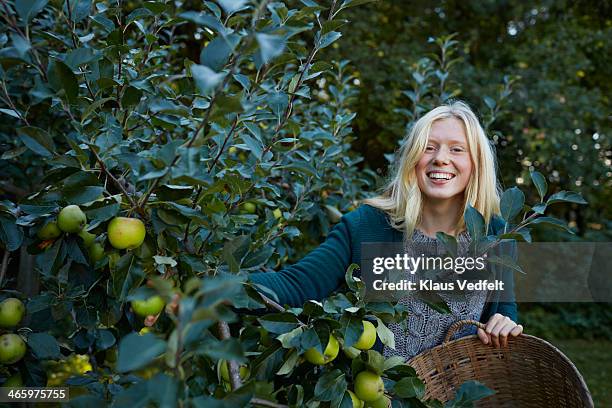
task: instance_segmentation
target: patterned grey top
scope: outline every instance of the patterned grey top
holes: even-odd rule
[[[444,314],[431,309],[425,302],[412,296],[407,296],[400,298],[399,302],[407,306],[409,317],[401,323],[391,323],[388,328],[394,333],[396,350],[384,346],[383,353],[386,358],[396,355],[402,356],[407,360],[422,352],[442,343],[447,331],[451,324],[458,320],[469,319],[479,320],[483,310],[486,298],[486,291],[479,291],[454,294],[439,293],[448,305],[452,313]],[[426,247],[431,248],[430,254],[436,252],[440,255],[444,254],[444,248],[442,244],[438,244],[438,240],[427,236],[419,230],[415,230],[412,239],[406,246],[407,253],[414,253],[410,250],[415,244],[420,248]],[[470,237],[466,230],[457,237],[459,254],[465,253],[469,245]],[[476,328],[472,326],[467,326],[457,332],[456,338],[476,333]],[[406,272],[405,279],[416,281],[417,275]]]

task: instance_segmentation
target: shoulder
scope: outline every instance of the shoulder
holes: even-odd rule
[[[344,215],[344,219],[348,222],[352,224],[364,223],[369,224],[376,223],[383,224],[388,224],[388,218],[385,212],[368,204],[361,204],[358,208]]]

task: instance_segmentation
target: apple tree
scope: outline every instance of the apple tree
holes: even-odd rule
[[[392,347],[395,339],[386,325],[407,317],[400,304],[364,302],[362,282],[353,278],[354,266],[347,271],[345,289],[322,302],[309,301],[300,308],[285,308],[247,282],[248,272],[274,269],[297,259],[321,240],[342,214],[353,209],[368,189],[374,189],[375,174],[357,167],[361,159],[351,151],[352,101],[356,93],[350,62],[319,60],[320,51],[338,42],[351,24],[342,18],[345,9],[367,2],[362,0],[281,2],[234,0],[194,2],[18,1],[1,1],[3,19],[0,29],[0,129],[1,159],[0,244],[2,248],[0,325],[10,347],[0,344],[0,374],[9,385],[71,386],[72,406],[100,405],[127,406],[335,406],[388,405],[389,399],[414,406],[440,406],[438,401],[424,401],[425,388],[412,369],[398,356],[387,359],[371,348],[372,336]],[[457,405],[487,394],[482,385],[468,382],[458,393]]]

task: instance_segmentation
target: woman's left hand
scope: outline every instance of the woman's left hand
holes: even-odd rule
[[[517,336],[523,332],[523,325],[518,325],[512,320],[506,316],[496,313],[488,321],[484,330],[479,328],[477,334],[480,340],[485,344],[491,344],[496,348],[503,347],[507,347],[508,343],[508,335]]]

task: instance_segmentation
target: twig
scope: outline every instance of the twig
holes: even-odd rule
[[[5,19],[9,24],[21,37],[25,39],[29,42],[28,35],[21,30],[18,25],[16,19],[8,7],[5,0],[0,0],[6,14]],[[31,51],[35,58],[37,64],[34,64],[35,66],[40,72],[44,80],[47,81],[47,77],[46,70],[45,66],[41,62],[39,54],[33,46]],[[8,18],[12,16],[12,19]]]
[[[100,166],[101,171],[107,175],[119,188],[126,197],[130,203],[132,207],[136,209],[143,217],[147,218],[145,211],[139,211],[140,209],[137,204],[128,192],[123,185],[106,167],[103,161],[98,154],[93,146],[90,146],[90,149],[93,153],[97,161]]]
[[[31,126],[27,119],[25,115],[24,115],[18,110],[17,109],[9,95],[7,90],[5,81],[0,81],[0,84],[2,88],[2,90],[6,98],[6,100],[2,98],[9,106],[19,117],[27,126]]]
[[[236,390],[242,386],[242,382],[240,378],[239,367],[235,360],[230,360],[227,362],[230,381],[231,386],[232,390]],[[219,332],[221,339],[226,340],[231,338],[231,335],[228,323],[224,321],[219,321],[218,326]]]
[[[10,258],[9,259],[10,253],[9,249],[5,249],[0,268],[0,288],[2,288],[4,279],[8,266]]]
[[[261,293],[258,292],[263,301],[265,305],[272,309],[274,309],[280,312],[286,312],[287,310],[282,306],[266,296]]]
[[[288,406],[287,405],[279,404],[274,402],[259,398],[252,398],[250,402],[252,404],[266,407],[277,408],[288,408]]]

